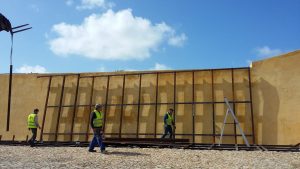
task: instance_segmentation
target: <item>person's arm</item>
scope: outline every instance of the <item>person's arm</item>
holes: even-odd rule
[[[168,124],[167,123],[166,121],[168,117],[168,116],[169,115],[165,114],[164,119],[164,125]]]
[[[38,116],[36,115],[34,119],[35,125],[39,128],[41,128],[38,122]]]
[[[90,116],[90,124],[93,129],[94,127],[93,121],[96,117],[96,116],[94,112],[92,112]]]

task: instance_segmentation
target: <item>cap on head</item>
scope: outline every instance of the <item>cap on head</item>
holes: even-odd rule
[[[96,104],[95,107],[95,109],[101,108],[103,106],[99,104]]]

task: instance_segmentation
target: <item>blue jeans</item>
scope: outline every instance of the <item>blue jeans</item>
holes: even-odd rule
[[[89,150],[93,150],[96,145],[98,145],[99,146],[101,151],[104,151],[105,149],[105,144],[103,142],[102,135],[100,131],[100,127],[99,129],[97,128],[95,129],[94,130],[94,136],[90,144],[89,145]]]
[[[170,125],[165,125],[164,127],[165,131],[163,136],[160,138],[165,138],[165,136],[169,133],[170,134],[169,138],[172,138],[173,134],[172,126]]]

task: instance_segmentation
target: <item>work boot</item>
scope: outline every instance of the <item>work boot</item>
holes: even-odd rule
[[[107,154],[108,152],[105,150],[101,150],[102,155],[103,154]]]

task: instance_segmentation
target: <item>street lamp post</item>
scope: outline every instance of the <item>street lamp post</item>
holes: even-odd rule
[[[7,117],[7,122],[6,131],[9,131],[10,113],[11,105],[11,100],[12,84],[12,80],[13,66],[12,62],[13,44],[13,35],[17,33],[31,29],[33,27],[26,27],[30,24],[19,25],[21,26],[12,27],[10,22],[5,16],[0,13],[0,31],[4,30],[8,32],[10,32],[11,36],[11,43],[10,60],[10,66],[9,81],[9,85],[8,100]]]

